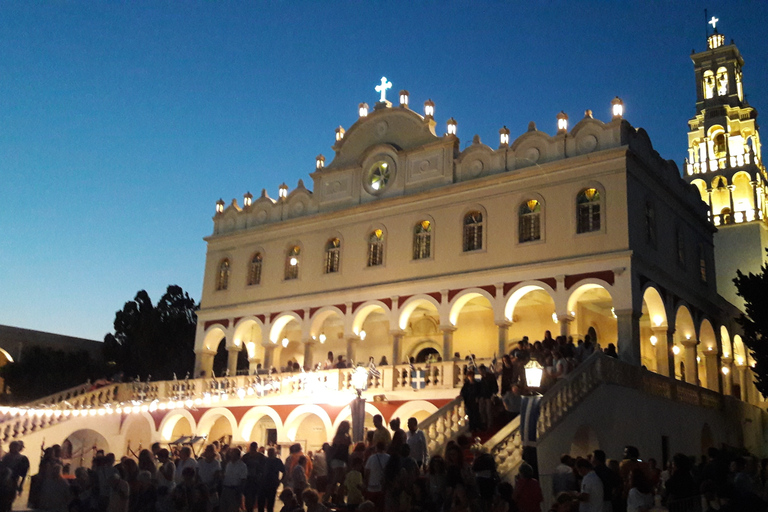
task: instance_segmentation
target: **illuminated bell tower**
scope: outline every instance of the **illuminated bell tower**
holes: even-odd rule
[[[703,201],[709,205],[709,219],[719,230],[714,236],[718,293],[742,309],[744,303],[737,295],[732,281],[738,268],[744,272],[759,272],[760,266],[766,259],[764,247],[768,246],[768,217],[766,207],[766,173],[761,157],[761,147],[756,119],[757,111],[748,104],[744,97],[742,70],[744,61],[735,43],[725,44],[725,37],[716,30],[717,18],[709,20],[715,31],[707,39],[707,50],[691,55],[694,66],[696,89],[696,115],[689,120],[688,153],[684,168],[684,180],[698,187]]]

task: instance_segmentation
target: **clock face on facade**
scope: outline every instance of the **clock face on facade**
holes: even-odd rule
[[[383,191],[390,181],[391,175],[390,165],[384,161],[378,161],[371,166],[367,174],[367,184],[371,192],[375,194]]]

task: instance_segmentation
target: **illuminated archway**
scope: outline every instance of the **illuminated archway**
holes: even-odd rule
[[[697,364],[696,360],[695,349],[687,349],[684,345],[696,340],[696,334],[695,327],[691,313],[686,305],[682,304],[677,309],[675,316],[675,326],[673,351],[675,364],[675,377],[680,380],[693,384],[697,384]]]
[[[80,429],[71,433],[62,441],[61,445],[68,444],[71,448],[66,459],[62,459],[62,463],[69,464],[72,472],[79,467],[83,467],[90,468],[97,450],[102,450],[106,453],[110,453],[111,449],[107,440],[101,433],[91,429]]]
[[[708,319],[703,319],[700,325],[699,332],[699,343],[697,347],[697,358],[699,385],[714,391],[719,391],[719,380],[717,358],[717,343],[713,327]]]
[[[453,350],[465,354],[472,353],[481,358],[488,358],[498,351],[498,330],[494,321],[494,299],[486,290],[473,289],[463,291],[452,302],[449,315],[449,322],[457,328],[453,335]]]
[[[226,408],[218,407],[207,410],[200,419],[197,426],[196,435],[201,436],[205,436],[212,441],[227,436],[233,436],[238,433],[237,422],[232,412]]]
[[[255,441],[261,444],[265,444],[266,429],[270,428],[274,428],[280,433],[283,429],[283,424],[279,415],[273,408],[266,406],[258,406],[250,409],[244,414],[239,424],[239,430],[241,438],[247,441]]]
[[[423,342],[427,338],[442,345],[442,339],[440,309],[438,302],[433,297],[426,295],[418,295],[408,299],[402,307],[398,324],[405,333],[402,340],[400,350],[402,354],[408,354],[412,352],[415,345]],[[391,364],[396,364],[402,361],[390,361]],[[444,359],[449,356],[443,354]]]
[[[340,309],[334,306],[327,306],[320,309],[313,314],[310,321],[310,335],[314,342],[311,353],[311,361],[313,366],[319,363],[324,364],[327,359],[327,353],[332,352],[337,356],[341,354],[345,354],[347,350],[344,329],[344,323],[345,315]],[[308,366],[305,361],[304,365]]]
[[[373,357],[378,362],[383,354],[389,358],[392,357],[392,351],[390,337],[390,309],[380,301],[369,301],[355,309],[352,325],[352,332],[361,338],[356,348],[356,359],[361,362],[367,361],[369,357]],[[394,365],[397,361],[391,361]]]
[[[291,412],[286,419],[285,424],[285,436],[292,442],[303,442],[305,450],[316,450],[321,447],[323,443],[328,441],[332,435],[332,423],[328,414],[325,410],[318,406],[313,404],[305,404],[298,407]]]
[[[277,317],[272,324],[270,331],[269,339],[277,348],[274,353],[275,361],[275,366],[281,367],[286,366],[289,361],[294,361],[302,365],[304,360],[304,347],[302,343],[302,319],[294,312],[284,312]]]
[[[599,343],[601,347],[605,347],[610,343],[614,343],[618,347],[618,326],[613,304],[613,299],[608,289],[609,285],[601,280],[589,279],[572,291],[567,302],[568,313],[573,317],[570,334],[576,339],[583,339],[589,332],[593,332],[598,339],[590,341]]]
[[[521,283],[509,292],[506,299],[504,310],[504,316],[506,320],[511,322],[507,335],[508,339],[507,352],[518,341],[528,335],[532,341],[543,335],[546,330],[554,331],[553,336],[559,335],[558,321],[555,312],[554,291],[546,284],[537,282]]]
[[[247,356],[249,361],[255,368],[255,364],[264,363],[263,330],[263,325],[259,319],[254,317],[247,317],[238,321],[235,327],[233,338],[233,345],[247,351]]]
[[[643,366],[652,371],[669,376],[669,364],[667,356],[667,315],[665,305],[660,293],[655,286],[649,284],[644,291],[643,297],[642,314],[639,322],[641,343],[641,361]]]
[[[193,435],[196,429],[196,423],[191,413],[185,409],[176,409],[167,414],[163,419],[158,430],[162,440],[167,442],[174,440],[182,435]],[[186,420],[183,422],[180,420]]]

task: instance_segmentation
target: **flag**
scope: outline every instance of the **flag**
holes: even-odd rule
[[[537,426],[541,405],[542,395],[535,395],[533,396],[523,396],[521,403],[520,423],[521,439],[524,446],[536,446],[537,438]]]
[[[414,390],[420,389],[424,389],[426,386],[426,370],[417,370],[413,369],[411,372],[411,385]],[[410,366],[413,368],[413,365]]]

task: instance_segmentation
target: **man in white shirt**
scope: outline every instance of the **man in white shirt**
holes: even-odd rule
[[[221,468],[221,464],[216,458],[217,454],[213,445],[207,445],[202,457],[198,462],[197,469],[197,473],[201,484],[205,485],[209,493],[209,503],[207,508],[208,512],[212,512],[213,508],[218,505],[218,498],[217,484]]]
[[[176,466],[174,479],[176,484],[181,484],[184,480],[182,474],[184,469],[188,467],[197,470],[197,461],[191,457],[191,448],[188,446],[183,446],[179,453],[180,458],[178,463]]]
[[[222,493],[220,503],[220,512],[239,512],[243,494],[244,485],[248,475],[248,469],[245,463],[241,459],[241,452],[239,448],[231,448],[227,454],[228,462],[226,465],[222,485]]]
[[[407,443],[410,449],[410,456],[415,459],[420,469],[426,465],[428,456],[427,443],[423,431],[417,429],[418,421],[415,417],[411,417],[408,421]]]
[[[581,487],[581,491],[579,495],[579,512],[603,512],[603,504],[604,490],[602,482],[593,469],[592,465],[587,459],[579,459],[576,463],[576,468],[582,478]]]

